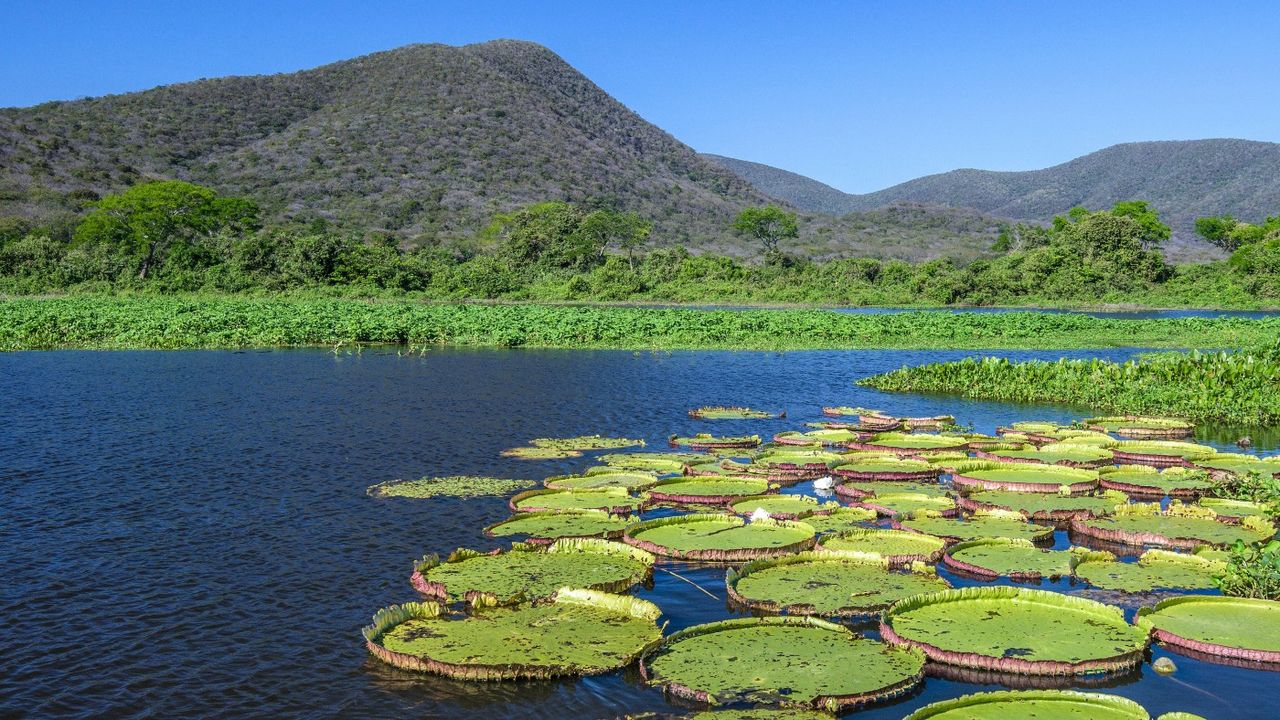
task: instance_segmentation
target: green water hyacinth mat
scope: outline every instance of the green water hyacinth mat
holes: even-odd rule
[[[894,604],[881,618],[881,637],[890,644],[919,648],[933,661],[951,665],[1016,674],[1063,676],[1115,672],[1131,668],[1140,663],[1147,645],[1147,633],[1126,622],[1121,609],[1078,597],[1069,597],[1054,592],[1003,586],[984,586],[913,596]]]
[[[1140,609],[1135,623],[1145,631],[1150,632],[1155,640],[1176,651],[1188,651],[1202,655],[1269,664],[1280,670],[1280,601],[1214,596],[1186,596],[1165,600],[1154,607]]]
[[[648,521],[631,526],[623,534],[623,541],[658,555],[688,560],[732,562],[784,555],[807,549],[814,545],[815,529],[804,522],[767,519],[748,521],[740,516],[724,514],[691,514]]]
[[[466,498],[506,495],[537,486],[530,480],[466,476],[450,476],[437,478],[427,477],[415,480],[398,480],[381,483],[368,487],[366,491],[370,497],[392,497],[425,498],[439,497]]]
[[[874,617],[894,602],[915,594],[948,589],[950,585],[929,566],[918,562],[908,570],[892,571],[888,559],[876,554],[852,552],[823,551],[799,553],[778,558],[753,561],[726,573],[727,594],[735,604],[757,611],[829,617]]]
[[[636,598],[567,587],[557,592],[552,603],[480,610],[470,616],[449,614],[436,602],[409,603],[380,610],[363,632],[367,647],[376,658],[396,667],[469,680],[533,679],[601,674],[630,664],[649,645],[663,636],[655,621],[662,612],[652,603]]]
[[[626,528],[635,521],[631,518],[598,510],[580,510],[576,511],[552,511],[519,513],[506,520],[484,528],[483,533],[486,537],[497,538],[523,535],[528,537],[530,542],[537,544],[548,544],[555,540],[565,538],[620,538]]]
[[[1074,572],[1077,577],[1098,588],[1132,593],[1147,592],[1162,589],[1210,589],[1215,587],[1214,578],[1227,570],[1226,562],[1214,558],[1203,550],[1193,554],[1175,553],[1154,548],[1143,553],[1136,562],[1119,562],[1102,558],[1084,560],[1076,566]]]
[[[609,592],[621,592],[647,579],[652,571],[654,557],[645,551],[619,543],[596,539],[564,539],[545,547],[521,543],[514,543],[510,551],[485,553],[460,548],[442,562],[436,555],[428,556],[415,563],[411,579],[412,586],[428,598],[443,602],[463,600],[477,606],[505,605],[549,597],[562,587],[574,587]]]
[[[931,704],[909,715],[903,720],[1150,720],[1151,716],[1141,705],[1124,697],[1108,694],[1050,690],[1030,690],[1026,691],[1001,691],[968,695]],[[1172,716],[1162,716],[1161,720],[1173,720]]]
[[[902,695],[921,683],[925,657],[913,649],[892,647],[858,636],[845,627],[813,618],[788,616],[729,620],[692,627],[672,635],[645,651],[640,664],[641,674],[649,683],[660,686],[671,695],[712,705],[736,702],[770,703],[813,707],[836,711]]]
[[[823,537],[818,548],[827,551],[872,553],[885,557],[894,567],[915,562],[935,562],[940,559],[947,544],[942,538],[915,532],[875,528],[857,528],[834,533]]]

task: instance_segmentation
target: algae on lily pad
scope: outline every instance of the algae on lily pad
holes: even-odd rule
[[[696,419],[714,420],[719,419],[733,419],[737,420],[748,419],[765,419],[785,417],[785,413],[775,413],[757,410],[745,407],[727,406],[707,406],[688,411],[689,416]]]
[[[870,553],[877,554],[887,559],[891,565],[904,565],[916,562],[936,562],[942,555],[947,543],[944,539],[917,532],[877,528],[854,528],[827,535],[820,540],[819,549],[825,551]]]
[[[1006,586],[982,586],[914,596],[895,603],[882,617],[881,634],[887,643],[921,648],[933,661],[952,665],[1019,674],[1044,675],[1072,675],[1110,672],[1128,669],[1140,663],[1148,642],[1145,632],[1125,621],[1122,610],[1098,602],[1048,591]]]
[[[1238,524],[1226,523],[1211,509],[1183,505],[1175,501],[1164,510],[1156,503],[1140,503],[1118,506],[1113,517],[1092,519],[1072,519],[1071,534],[1111,542],[1132,545],[1150,545],[1186,549],[1193,549],[1201,545],[1225,546],[1240,540],[1249,543],[1261,541],[1275,535],[1275,528],[1260,517],[1247,517]]]
[[[1000,691],[968,695],[933,703],[912,713],[903,720],[1151,720],[1148,712],[1136,702],[1116,695],[1055,690],[1024,690],[1020,691]]]
[[[1187,650],[1206,655],[1265,663],[1280,663],[1280,602],[1260,599],[1214,596],[1194,595],[1173,598],[1160,602],[1153,608],[1140,609],[1135,623],[1163,645],[1178,650]]]
[[[863,523],[874,521],[877,517],[877,512],[863,508],[856,508],[840,507],[829,512],[825,512],[801,515],[798,519],[813,527],[818,534],[822,534],[846,530],[859,526]]]
[[[1020,512],[992,511],[980,511],[965,519],[953,519],[925,514],[895,521],[896,526],[910,530],[955,541],[960,541],[990,538],[1020,538],[1035,542],[1047,541],[1053,537],[1054,527],[1029,522]]]
[[[618,513],[638,512],[648,501],[648,497],[643,495],[637,497],[630,495],[626,488],[618,487],[608,487],[596,489],[569,489],[561,490],[551,489],[533,490],[520,493],[512,497],[508,503],[511,510],[517,512],[598,509]]]
[[[958,472],[953,477],[953,483],[958,487],[985,490],[1004,490],[1041,493],[1077,493],[1089,491],[1098,488],[1099,474],[1093,470],[1061,466],[1010,462],[986,469]]]
[[[1054,579],[1071,575],[1076,564],[1086,557],[1115,559],[1108,553],[1093,553],[1080,547],[1066,550],[1042,550],[1026,539],[988,538],[979,540],[961,542],[949,548],[944,556],[943,561],[949,568],[986,579],[994,579],[1002,576],[1017,580]]]
[[[531,480],[465,476],[451,476],[435,478],[427,477],[415,480],[399,480],[380,483],[367,488],[367,494],[373,497],[397,497],[420,498],[442,497],[465,498],[505,495],[536,486]]]
[[[363,629],[367,648],[380,660],[396,667],[470,680],[538,679],[599,674],[628,665],[649,645],[663,636],[655,621],[662,612],[653,604],[640,599],[588,590],[563,588],[549,603],[487,609],[468,616],[451,616],[436,602],[409,603],[385,608],[374,615],[373,624]]]
[[[879,554],[829,551],[805,552],[778,558],[753,561],[736,570],[730,568],[726,577],[727,594],[735,603],[758,611],[831,617],[873,617],[894,602],[914,594],[948,589],[950,585],[929,566],[919,563],[907,570],[892,570],[889,561]]]
[[[689,504],[706,504],[723,505],[744,497],[761,495],[777,489],[763,478],[690,476],[661,481],[649,489],[649,497],[655,501]]]
[[[1142,465],[1124,465],[1111,470],[1104,470],[1100,478],[1102,487],[1136,495],[1152,497],[1164,497],[1185,498],[1198,497],[1211,490],[1214,486],[1204,471],[1195,471],[1182,467],[1171,467],[1162,471],[1154,467]]]
[[[517,543],[507,552],[485,553],[460,548],[443,561],[432,554],[415,563],[411,581],[414,588],[429,598],[443,602],[465,600],[477,605],[503,605],[549,597],[562,587],[575,587],[608,592],[621,592],[646,579],[651,572],[655,557],[645,551],[620,543],[596,539],[565,539],[542,548],[533,545]]]
[[[484,535],[488,537],[508,537],[522,535],[528,536],[531,543],[545,544],[563,538],[620,538],[624,529],[635,521],[623,515],[616,515],[600,510],[575,510],[571,511],[521,512],[508,519],[485,528]]]
[[[1100,517],[1112,514],[1116,505],[1129,502],[1123,493],[1108,491],[1099,494],[1079,495],[1022,492],[1002,490],[982,490],[957,498],[957,504],[967,511],[998,510],[1017,511],[1029,519],[1049,521],[1065,521],[1075,517]]]
[[[806,514],[816,514],[833,511],[841,507],[837,502],[820,503],[810,496],[790,494],[771,494],[769,495],[750,496],[731,502],[730,509],[737,514],[749,516],[762,509],[770,516],[782,519],[793,519]]]
[[[814,544],[815,530],[804,522],[765,519],[748,522],[740,516],[724,514],[690,514],[647,521],[629,527],[623,537],[625,542],[658,555],[681,559],[731,562],[783,555],[810,548]]]
[[[635,470],[650,471],[663,474],[682,472],[686,464],[705,462],[707,459],[705,455],[699,453],[651,452],[633,452],[629,453],[611,453],[600,456],[598,460],[609,466],[625,470]]]
[[[629,472],[608,468],[612,472],[591,472],[581,475],[569,475],[549,477],[544,482],[545,487],[552,489],[586,489],[619,488],[630,490],[643,490],[657,483],[658,479],[653,473],[634,471]]]
[[[1215,587],[1213,578],[1226,570],[1226,563],[1200,554],[1185,554],[1156,549],[1145,551],[1137,562],[1120,562],[1101,559],[1091,559],[1081,563],[1075,569],[1075,575],[1097,588],[1134,593],[1147,592],[1159,589],[1210,589]]]
[[[920,493],[878,493],[873,497],[860,499],[854,503],[854,507],[863,507],[874,510],[883,516],[890,517],[927,511],[944,516],[950,516],[957,513],[955,502],[949,497]]]
[[[671,635],[641,657],[641,673],[650,684],[662,686],[668,694],[713,705],[740,702],[802,705],[835,711],[901,695],[918,685],[923,676],[924,655],[908,648],[895,648],[861,637],[842,626],[809,617],[787,616],[729,620],[691,627]]]
[[[638,446],[643,446],[647,443],[642,439],[616,438],[595,435],[566,438],[537,438],[528,442],[530,446],[548,449],[579,451],[585,451],[605,449],[615,449]]]

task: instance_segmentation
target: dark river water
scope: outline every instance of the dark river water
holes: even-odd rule
[[[958,358],[973,353],[885,351],[631,353],[623,351],[433,351],[422,357],[398,357],[393,349],[338,356],[317,349],[261,352],[57,352],[0,354],[0,614],[0,717],[151,718],[223,717],[490,718],[520,717],[588,719],[673,709],[660,692],[645,687],[632,670],[576,681],[468,684],[394,671],[367,657],[358,630],[379,607],[416,598],[407,580],[413,558],[462,546],[486,549],[502,544],[482,537],[479,528],[508,516],[504,500],[373,500],[364,488],[382,480],[430,475],[480,474],[537,479],[587,467],[591,458],[550,462],[501,459],[498,451],[536,437],[604,433],[646,438],[656,450],[672,432],[777,432],[817,418],[822,404],[867,405],[910,415],[948,412],[984,431],[1017,419],[1067,420],[1085,415],[1082,409],[887,395],[852,386],[859,377],[909,364]],[[1212,719],[1276,718],[1280,675],[1204,663],[1174,655],[1180,672],[1162,678],[1146,667],[1108,690],[1138,699],[1153,713],[1191,710]],[[717,601],[663,571],[642,595],[661,606],[672,630],[733,615],[723,602],[723,568],[663,564],[720,595]],[[999,686],[930,678],[916,695],[853,716],[897,719],[927,702]],[[789,412],[785,421],[707,423],[688,419],[686,410],[703,404],[740,404]],[[1235,429],[1219,429],[1201,438],[1221,447],[1238,435]],[[1059,357],[1056,352],[999,353],[1011,357]],[[1267,453],[1276,441],[1255,433]],[[1130,351],[1095,353],[1121,359]]]

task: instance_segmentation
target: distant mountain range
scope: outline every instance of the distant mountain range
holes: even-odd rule
[[[1184,234],[1195,216],[1227,211],[1251,219],[1280,209],[1280,145],[1228,140],[1120,145],[1047,170],[1011,174],[968,170],[927,177],[866,195],[850,195],[799,175],[755,163],[699,154],[622,105],[551,51],[534,43],[504,40],[465,46],[413,45],[296,73],[201,80],[134,93],[0,110],[0,215],[18,215],[69,228],[92,199],[149,178],[180,178],[257,200],[273,222],[325,220],[331,227],[392,234],[407,244],[471,237],[496,213],[530,202],[561,200],[634,211],[654,220],[653,243],[751,256],[759,249],[727,228],[741,207],[779,201],[801,210],[801,237],[791,248],[820,257],[863,255],[919,260],[948,255],[967,261],[983,254],[1007,218],[1044,220],[1079,203],[1098,208],[1133,196],[1151,200]]]

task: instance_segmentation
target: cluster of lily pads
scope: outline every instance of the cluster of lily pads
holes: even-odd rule
[[[1280,668],[1280,603],[1206,594],[1226,567],[1225,548],[1238,540],[1258,543],[1277,534],[1271,507],[1213,496],[1216,479],[1250,471],[1280,476],[1280,460],[1224,453],[1185,440],[1194,426],[1173,418],[1105,417],[1072,424],[1020,421],[989,435],[961,431],[950,416],[902,417],[863,408],[825,407],[820,420],[770,436],[671,435],[669,451],[608,452],[580,473],[547,477],[540,489],[484,478],[466,493],[507,495],[510,517],[482,529],[488,538],[522,538],[506,550],[459,549],[447,557],[427,556],[413,564],[410,583],[423,599],[382,609],[363,632],[369,652],[390,665],[472,681],[591,675],[637,663],[642,679],[672,696],[713,706],[788,706],[835,712],[908,694],[924,681],[926,668],[996,677],[1073,678],[1127,673],[1142,663],[1153,640],[1174,653]],[[1141,706],[1118,696],[1048,690],[973,694],[921,708],[908,718],[1151,717]],[[650,582],[656,564],[721,563],[728,602],[745,616],[664,633],[659,605],[625,593]],[[534,440],[511,457],[554,457],[643,446],[643,440],[590,437]],[[1121,608],[1086,596],[1095,590],[1134,595],[1134,607],[1156,590],[1165,597],[1128,622]],[[732,406],[690,410],[693,419],[775,420],[786,415]],[[371,495],[430,497],[431,480],[373,486]],[[1031,585],[1060,580],[1085,592],[1066,593]],[[1050,548],[1059,529],[1076,545]],[[982,584],[953,588],[958,577]]]

